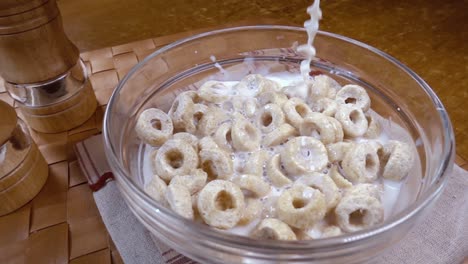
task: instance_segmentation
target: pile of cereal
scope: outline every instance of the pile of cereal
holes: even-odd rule
[[[384,142],[378,139],[381,134],[380,125],[369,113],[371,101],[365,89],[357,85],[341,85],[327,75],[318,75],[306,82],[284,87],[272,80],[259,75],[248,75],[239,82],[206,81],[197,91],[187,91],[178,95],[168,113],[155,109],[147,109],[140,114],[135,129],[140,139],[153,148],[150,159],[154,176],[144,188],[148,195],[183,217],[203,222],[215,228],[262,239],[294,240],[327,237],[360,230],[381,223],[384,218],[382,179],[399,181],[407,175],[413,164],[414,156],[409,144],[392,140]]]

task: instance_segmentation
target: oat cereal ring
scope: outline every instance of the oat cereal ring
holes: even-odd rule
[[[189,144],[197,151],[198,149],[198,138],[192,134],[185,132],[180,132],[173,135],[173,139],[178,139],[188,143]]]
[[[240,188],[236,185],[228,181],[220,180],[214,180],[210,182],[199,192],[197,206],[200,214],[205,223],[211,226],[223,229],[228,229],[234,227],[239,221],[245,208],[244,196]]]
[[[275,146],[280,144],[286,141],[291,137],[297,135],[297,130],[292,126],[286,123],[283,123],[279,128],[272,131],[265,135],[262,141],[262,145],[265,146]]]
[[[202,149],[199,153],[201,162],[200,166],[203,171],[207,173],[208,179],[228,179],[233,173],[233,167],[232,160],[229,155],[225,152],[219,149]]]
[[[208,136],[206,136],[202,138],[198,141],[198,148],[200,151],[203,150],[208,150],[219,149],[219,147],[215,141],[214,141],[212,137]]]
[[[381,133],[381,126],[379,122],[371,115],[370,114],[366,114],[366,118],[368,122],[368,128],[366,132],[363,136],[367,138],[374,139],[379,137]]]
[[[234,96],[233,98],[232,96],[233,109],[236,111],[241,113],[247,117],[252,117],[255,115],[257,108],[257,103],[255,98],[249,97],[238,96]]]
[[[287,121],[293,126],[298,129],[302,123],[304,118],[310,114],[313,113],[312,111],[306,103],[302,100],[298,98],[291,98],[286,102],[284,103],[283,108]]]
[[[342,234],[342,232],[340,228],[336,226],[328,226],[324,228],[322,232],[322,236],[320,237],[325,238],[338,236]]]
[[[188,174],[191,170],[196,168],[198,164],[198,156],[196,152],[192,146],[188,144],[181,140],[171,139],[161,146],[155,158],[155,166],[156,172],[162,179],[166,181],[170,181],[175,175],[183,175]]]
[[[267,218],[262,220],[252,233],[251,236],[254,238],[265,240],[297,240],[296,236],[292,229],[285,223],[277,219],[273,218]]]
[[[184,129],[186,120],[190,119],[193,112],[194,104],[192,99],[194,91],[188,91],[179,94],[173,102],[168,114],[171,118],[175,129]]]
[[[235,87],[239,92],[241,94],[245,94],[251,96],[255,96],[264,91],[275,91],[279,90],[279,86],[274,81],[266,79],[262,75],[258,74],[250,74],[241,79],[241,80]]]
[[[351,182],[344,178],[339,171],[337,166],[335,165],[333,165],[330,169],[328,173],[329,177],[333,180],[337,187],[345,189],[349,188],[353,186]]]
[[[285,123],[285,117],[283,112],[280,106],[273,104],[268,104],[261,108],[258,114],[257,115],[256,122],[258,126],[263,133],[268,133],[274,130],[279,128],[281,125]]]
[[[221,108],[213,106],[211,106],[204,114],[201,118],[198,123],[197,129],[199,134],[207,136],[211,135],[219,126],[219,124],[225,121],[230,119],[230,118]]]
[[[235,119],[232,126],[231,131],[231,136],[233,144],[234,149],[238,151],[252,151],[257,149],[260,147],[261,135],[259,129],[244,118],[238,115]]]
[[[384,190],[382,185],[380,184],[364,183],[362,184],[357,184],[346,190],[345,195],[346,196],[370,196],[375,198],[379,201],[381,202],[382,200]]]
[[[312,111],[317,112],[319,112],[327,116],[333,117],[335,114],[337,110],[338,106],[337,102],[335,100],[328,98],[320,98],[313,104]]]
[[[266,168],[266,172],[267,176],[272,184],[273,185],[277,187],[281,187],[288,184],[292,183],[291,179],[288,178],[281,170],[280,158],[280,154],[277,154],[270,158],[270,159],[267,164]]]
[[[245,167],[242,171],[246,174],[250,174],[258,176],[262,176],[263,174],[263,168],[266,161],[268,160],[269,156],[268,152],[264,150],[259,150],[252,153],[246,162]]]
[[[368,128],[368,123],[363,111],[359,108],[352,107],[347,105],[340,105],[335,115],[335,117],[341,124],[343,128],[345,135],[349,137],[358,137],[364,135]]]
[[[300,135],[312,137],[318,140],[322,141],[322,143],[326,145],[335,142],[335,126],[331,122],[326,115],[319,113],[313,112],[304,118],[299,128]]]
[[[353,145],[355,146],[348,151],[347,151],[341,163],[344,172],[347,179],[354,183],[368,183],[372,182],[377,179],[380,167],[380,163],[379,159],[378,152],[382,147],[378,142],[368,141]]]
[[[338,90],[342,87],[333,79],[326,75],[319,75],[314,77],[313,81],[309,86],[309,100],[313,102],[315,102],[319,100],[319,99],[326,98],[334,99],[336,95]]]
[[[400,141],[390,140],[384,147],[382,152],[381,157],[383,168],[382,176],[387,179],[396,180],[400,180],[406,176],[409,172],[413,166],[414,158],[413,152],[409,144]]]
[[[354,144],[353,142],[336,142],[338,143],[328,144],[326,147],[328,155],[329,161],[332,162],[341,162],[343,159],[347,151],[351,149]]]
[[[198,93],[198,94],[203,100],[214,103],[220,103],[228,99],[228,94],[230,94],[231,90],[231,89],[221,82],[212,80],[206,82],[199,88]]]
[[[263,178],[255,175],[246,174],[242,174],[234,178],[233,181],[236,184],[242,189],[244,189],[252,193],[257,197],[259,198],[264,196],[268,194],[269,193],[271,189],[270,184],[263,180]]]
[[[340,122],[334,118],[332,117],[328,117],[326,118],[330,121],[334,128],[335,136],[334,142],[339,142],[343,141],[344,137],[344,133],[343,128]]]
[[[173,184],[171,183],[168,187],[166,193],[166,198],[172,210],[181,216],[187,219],[194,219],[194,212],[192,206],[192,202],[190,194],[189,189],[183,185]]]
[[[272,91],[267,91],[260,94],[259,93],[258,100],[260,105],[275,104],[280,106],[281,107],[283,106],[286,101],[288,101],[288,99],[286,95],[284,93]]]
[[[154,174],[151,180],[144,188],[144,190],[150,197],[158,202],[160,202],[163,206],[167,207],[168,203],[165,197],[165,195],[167,190],[167,186],[165,182],[158,176]]]
[[[185,175],[177,175],[172,178],[170,182],[171,185],[182,185],[186,187],[189,191],[191,195],[192,195],[201,190],[206,183],[207,179],[207,173],[200,169],[193,169],[189,174]]]
[[[241,218],[238,224],[241,225],[245,225],[260,217],[260,213],[261,214],[263,209],[263,205],[261,201],[258,199],[250,198],[246,198],[245,201],[245,210],[243,210]]]
[[[139,117],[135,126],[136,133],[141,140],[148,144],[152,146],[159,146],[163,144],[172,135],[173,131],[173,126],[171,118],[167,114],[160,110],[155,108],[150,108],[142,112]]]
[[[209,110],[208,106],[207,106],[203,104],[195,104],[193,108],[193,110],[188,116],[187,114],[187,119],[184,119],[184,128],[186,132],[193,134],[195,134],[197,131],[198,126],[200,121],[203,117]]]
[[[340,228],[347,232],[355,232],[377,224],[382,222],[384,218],[384,209],[381,202],[374,197],[361,195],[345,195],[338,204],[335,211],[337,222]]]
[[[156,174],[156,166],[157,166],[156,162],[156,158],[158,150],[156,149],[155,149],[151,151],[149,157],[150,164],[152,173],[155,174]]]
[[[290,226],[303,229],[313,226],[317,222],[324,218],[326,211],[325,197],[320,191],[301,184],[295,184],[289,189],[282,192],[277,201],[277,210],[278,218]]]
[[[302,184],[312,188],[317,189],[324,194],[326,206],[328,211],[335,208],[341,198],[341,195],[338,188],[332,179],[328,175],[321,173],[313,172],[300,177],[300,178],[295,181],[295,184]]]
[[[222,149],[229,152],[232,152],[233,148],[232,138],[231,133],[232,124],[230,122],[226,122],[226,123],[221,124],[216,131],[213,137],[217,145]]]
[[[289,141],[284,144],[284,148],[281,152],[281,160],[286,171],[287,172],[292,175],[297,175],[308,172],[313,172],[322,170],[327,166],[328,162],[327,150],[326,149],[322,142],[312,137],[300,136],[289,140]]]
[[[371,101],[368,94],[364,88],[360,86],[356,85],[346,85],[337,92],[336,97],[336,101],[340,104],[353,106],[362,109],[365,113],[370,107]]]

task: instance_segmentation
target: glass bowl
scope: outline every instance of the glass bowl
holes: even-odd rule
[[[317,50],[317,58],[311,62],[312,73],[320,72],[328,74],[341,83],[356,83],[366,88],[372,100],[372,109],[396,127],[404,128],[411,139],[419,156],[417,164],[421,177],[403,187],[413,196],[387,216],[383,223],[363,231],[330,238],[296,242],[274,241],[261,241],[217,231],[205,225],[184,219],[151,199],[143,190],[144,182],[142,158],[145,149],[133,130],[137,118],[144,109],[155,107],[167,111],[176,95],[185,90],[194,88],[193,83],[208,79],[237,80],[249,73],[296,71],[302,57],[294,52],[294,47],[307,41],[307,35],[303,28],[280,26],[247,26],[213,31],[186,38],[157,50],[133,68],[119,84],[111,97],[105,116],[104,131],[106,154],[122,194],[130,208],[143,225],[157,237],[179,252],[202,263],[266,263],[270,262],[293,263],[359,263],[377,256],[400,240],[414,226],[418,224],[442,191],[445,182],[453,167],[454,151],[454,138],[451,124],[445,108],[429,86],[415,73],[392,57],[370,46],[342,36],[325,32],[318,32],[314,44]]]

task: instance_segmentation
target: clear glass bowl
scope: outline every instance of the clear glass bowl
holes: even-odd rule
[[[172,248],[202,263],[262,263],[266,262],[299,263],[359,263],[378,255],[401,239],[414,226],[418,224],[440,194],[453,165],[454,153],[454,138],[451,123],[443,105],[428,85],[417,75],[407,67],[388,55],[370,46],[342,36],[320,31],[314,42],[317,52],[317,59],[312,62],[312,70],[324,72],[343,83],[356,83],[366,88],[372,100],[372,108],[380,115],[407,130],[416,144],[422,176],[410,192],[414,194],[414,199],[402,206],[381,224],[367,230],[326,239],[290,242],[278,241],[260,241],[216,231],[205,225],[186,220],[158,204],[144,193],[141,155],[144,150],[134,131],[135,122],[140,112],[154,106],[167,112],[176,94],[191,88],[191,84],[207,78],[238,80],[246,73],[263,73],[297,69],[301,59],[291,47],[306,42],[307,36],[303,28],[280,26],[251,26],[218,30],[183,39],[158,50],[133,68],[119,84],[111,98],[105,115],[104,130],[106,153],[122,194],[132,211],[145,227]],[[224,74],[220,72],[212,57],[216,56],[216,62],[223,67]]]

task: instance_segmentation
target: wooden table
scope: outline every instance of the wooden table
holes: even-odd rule
[[[31,131],[32,135],[49,164],[50,176],[42,191],[29,203],[15,212],[0,218],[0,263],[122,263],[120,256],[108,234],[95,204],[92,194],[78,166],[72,147],[74,143],[95,134],[101,133],[103,116],[105,107],[114,88],[120,79],[136,64],[156,49],[175,40],[206,30],[202,29],[169,36],[144,40],[107,48],[82,53],[80,57],[84,60],[100,106],[94,116],[81,126],[67,132],[56,134],[42,134]],[[0,85],[0,98],[14,105],[12,99],[6,93],[4,87]],[[468,163],[462,157],[457,155],[456,163],[468,170]]]

